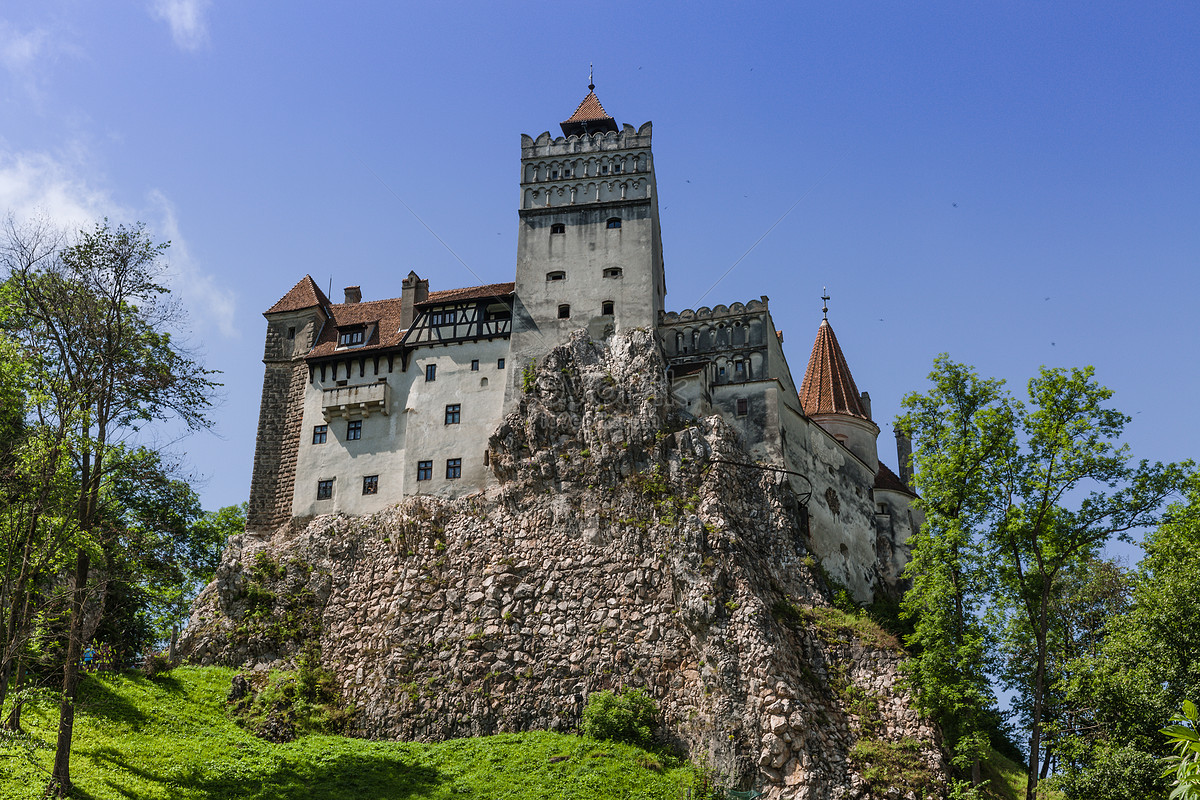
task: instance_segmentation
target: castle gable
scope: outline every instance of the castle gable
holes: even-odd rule
[[[291,312],[316,307],[328,307],[330,304],[328,299],[315,283],[310,275],[306,275],[264,314],[271,314]]]

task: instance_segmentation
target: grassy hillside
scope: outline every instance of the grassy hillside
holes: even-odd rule
[[[371,800],[375,798],[508,798],[512,800],[634,798],[677,800],[696,777],[690,767],[662,764],[659,757],[634,747],[545,732],[510,734],[432,744],[374,742],[331,736],[311,736],[283,745],[270,744],[243,731],[226,716],[224,700],[233,671],[214,668],[181,668],[153,680],[130,674],[87,678],[82,685],[71,770],[81,799],[219,798],[333,800]],[[27,737],[0,740],[0,800],[40,798],[53,757],[56,710],[48,705],[26,713]]]

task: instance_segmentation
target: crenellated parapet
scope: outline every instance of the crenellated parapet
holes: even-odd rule
[[[660,317],[661,324],[668,325],[678,323],[684,323],[699,320],[714,320],[729,317],[743,316],[748,313],[757,313],[768,310],[768,296],[761,296],[760,300],[752,300],[746,303],[735,302],[728,306],[721,304],[711,307],[704,306],[694,310],[689,309],[677,312],[671,311],[663,311]]]
[[[522,134],[522,157],[521,210],[526,212],[575,205],[648,201],[654,194],[651,149],[651,123],[647,122],[638,130],[627,124],[619,131],[598,132],[552,138],[548,130],[535,138]]]
[[[525,134],[521,134],[522,159],[539,158],[547,158],[585,153],[595,153],[629,149],[651,149],[652,122],[648,121],[636,129],[626,122],[620,131],[599,132],[592,134],[552,137],[549,131],[544,131],[535,138]]]

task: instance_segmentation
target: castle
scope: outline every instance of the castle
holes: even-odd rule
[[[250,531],[269,531],[294,519],[333,513],[357,515],[378,511],[416,493],[462,496],[497,484],[490,468],[489,436],[523,394],[526,377],[541,357],[581,328],[596,341],[632,327],[654,331],[669,365],[670,400],[692,418],[718,414],[737,431],[754,462],[773,469],[806,503],[808,546],[826,570],[863,600],[897,587],[908,553],[906,542],[919,524],[907,484],[879,460],[868,394],[859,393],[828,319],[821,320],[801,386],[797,388],[765,298],[668,313],[650,123],[618,126],[589,86],[589,93],[562,127],[561,137],[522,135],[518,252],[514,282],[436,291],[413,271],[404,278],[399,298],[363,301],[358,286],[346,287],[343,303],[333,303],[307,275],[267,311],[264,381],[247,525]],[[907,474],[906,444],[898,439],[901,476]]]

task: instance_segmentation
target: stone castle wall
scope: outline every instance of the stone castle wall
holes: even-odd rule
[[[798,497],[772,473],[734,464],[750,461],[732,429],[716,417],[689,424],[674,415],[663,380],[664,364],[650,332],[634,331],[610,338],[607,351],[580,335],[544,358],[527,393],[491,439],[492,463],[500,485],[489,492],[454,500],[417,496],[372,517],[323,517],[268,536],[235,536],[212,585],[198,599],[183,647],[196,662],[267,666],[285,664],[307,635],[319,641],[323,659],[358,708],[358,735],[425,740],[539,728],[567,730],[577,727],[587,695],[601,689],[642,686],[659,701],[662,738],[743,784],[762,784],[768,798],[884,797],[892,787],[870,787],[855,747],[863,740],[902,751],[939,786],[946,772],[932,727],[917,714],[899,679],[900,652],[885,636],[854,634],[853,620],[830,607],[828,583],[808,552]],[[271,623],[255,622],[247,605],[262,560],[282,566],[265,586],[280,612]],[[305,622],[302,631],[280,629],[284,609]]]

